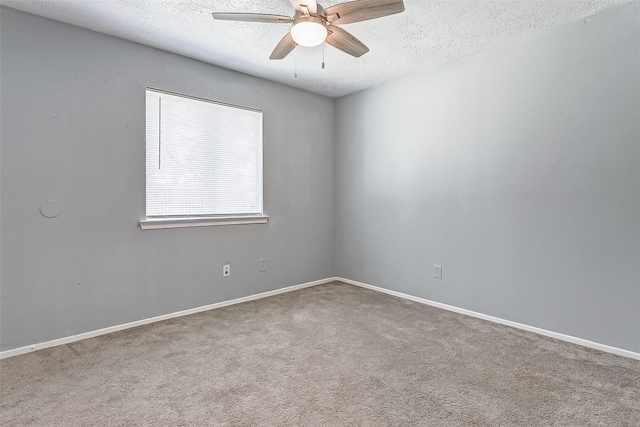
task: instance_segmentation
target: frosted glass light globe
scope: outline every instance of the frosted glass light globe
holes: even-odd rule
[[[305,17],[295,23],[291,30],[291,35],[294,41],[299,45],[307,47],[311,47],[316,46],[324,42],[327,36],[327,29],[321,19],[313,17]]]

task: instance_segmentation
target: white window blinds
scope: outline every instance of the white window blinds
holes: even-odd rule
[[[262,112],[154,90],[146,89],[146,217],[200,216],[263,215],[263,143]]]

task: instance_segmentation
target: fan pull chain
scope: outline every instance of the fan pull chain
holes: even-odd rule
[[[322,48],[322,52],[323,56],[322,61],[322,69],[325,69],[325,44],[323,41]]]
[[[298,77],[297,68],[297,52],[294,52],[294,78],[296,78]]]

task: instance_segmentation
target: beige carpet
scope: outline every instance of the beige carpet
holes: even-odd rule
[[[607,354],[337,282],[151,325],[8,359],[1,362],[1,426],[135,426],[218,425],[241,426],[494,426],[502,425],[535,426],[640,426],[640,361]]]

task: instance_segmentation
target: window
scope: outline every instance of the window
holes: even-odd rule
[[[139,222],[142,229],[209,225],[266,222],[267,218],[263,215],[263,132],[261,111],[228,105],[147,88],[146,93],[146,219]]]

